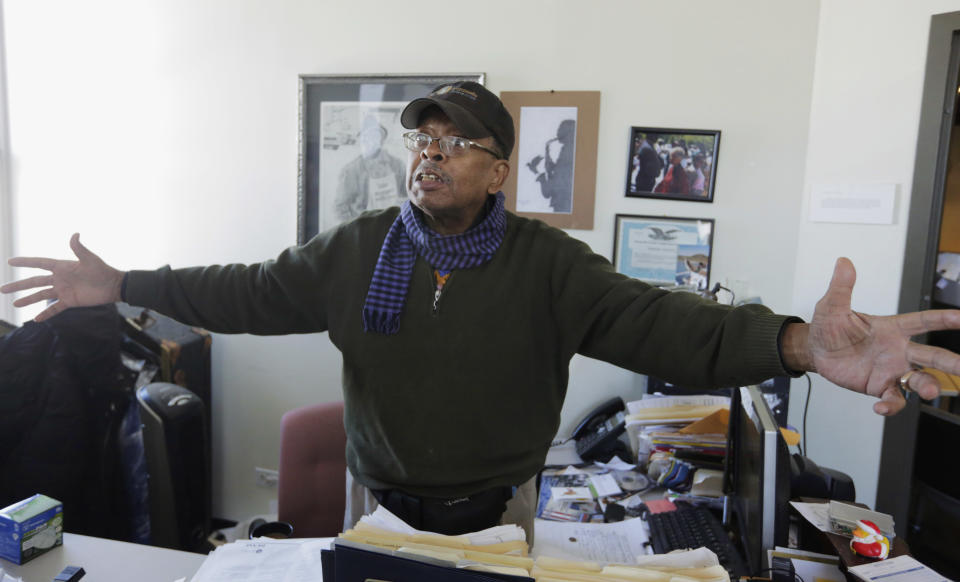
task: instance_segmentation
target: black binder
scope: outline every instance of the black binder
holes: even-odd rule
[[[372,579],[381,582],[534,582],[533,578],[529,577],[477,571],[441,565],[438,560],[427,558],[422,559],[403,557],[389,551],[372,548],[368,550],[356,547],[360,544],[345,543],[341,540],[334,540],[334,550],[326,550],[321,553],[321,563],[324,581],[333,582],[365,582]]]

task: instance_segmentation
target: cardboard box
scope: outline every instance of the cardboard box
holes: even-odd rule
[[[41,494],[37,494],[29,498],[11,505],[0,510],[0,557],[18,564],[22,564],[57,546],[62,545],[63,529],[63,506],[61,502]]]

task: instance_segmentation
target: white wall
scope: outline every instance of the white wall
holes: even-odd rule
[[[853,297],[854,308],[864,313],[887,314],[897,311],[914,161],[931,14],[960,10],[957,0],[877,1],[822,0],[821,4],[808,152],[804,180],[804,204],[800,218],[797,256],[794,271],[792,312],[809,319],[816,303],[830,279],[834,257],[842,254],[852,258],[859,274]],[[813,376],[814,386],[807,424],[809,453],[818,463],[845,471],[855,479],[859,501],[871,504],[875,501],[883,421],[870,410],[873,400],[835,387],[818,376]],[[880,182],[899,184],[895,225],[877,226],[813,223],[806,220],[811,186],[826,183],[875,183]],[[806,392],[806,383],[794,380],[796,401]],[[799,406],[793,406],[791,418],[798,419]]]
[[[616,0],[607,2],[490,0],[471,4],[416,5],[377,0],[362,3],[252,0],[22,1],[6,2],[16,253],[67,257],[67,239],[74,230],[112,265],[125,268],[263,260],[296,241],[297,74],[486,72],[491,90],[601,90],[595,230],[572,232],[608,257],[612,250],[614,213],[655,214],[716,218],[714,280],[745,281],[740,294],[759,295],[777,311],[795,306],[792,262],[796,256],[819,12],[817,2]],[[272,492],[254,487],[253,466],[276,467],[280,413],[302,404],[339,398],[339,357],[324,335],[276,338],[214,337],[214,413],[216,514],[234,519],[265,511]],[[715,204],[659,201],[623,197],[630,125],[722,130]],[[580,357],[574,361],[562,433],[595,402],[611,393],[638,396],[636,376]]]
[[[12,227],[13,222],[10,184],[9,180],[10,172],[8,119],[7,114],[7,98],[4,47],[3,4],[0,0],[0,281],[9,281],[12,277],[12,268],[7,265],[6,258],[12,255],[13,238]],[[9,322],[16,320],[13,306],[7,301],[0,301],[0,319]]]

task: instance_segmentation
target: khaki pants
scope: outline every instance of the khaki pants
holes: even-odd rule
[[[532,548],[534,541],[534,519],[537,503],[536,476],[519,486],[513,497],[507,502],[506,509],[500,520],[500,524],[517,524],[525,530],[527,544]],[[378,502],[369,489],[353,479],[351,472],[346,470],[346,503],[344,521],[344,531],[352,528],[362,516],[372,513],[378,506]]]

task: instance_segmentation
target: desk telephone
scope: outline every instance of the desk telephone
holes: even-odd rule
[[[625,405],[621,397],[614,397],[600,405],[594,410],[584,417],[574,430],[571,436],[576,442],[576,451],[583,461],[587,462],[596,460],[607,461],[614,455],[619,455],[622,460],[628,460],[630,456],[627,445],[618,438],[625,432]]]

